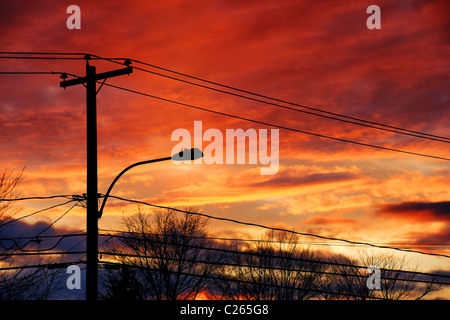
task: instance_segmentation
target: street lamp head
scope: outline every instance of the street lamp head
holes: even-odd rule
[[[195,160],[203,157],[204,155],[202,151],[200,149],[196,148],[191,148],[193,149],[185,149],[180,152],[173,155],[172,156],[172,160],[174,161],[178,161]]]
[[[109,195],[113,187],[120,177],[126,172],[134,167],[146,164],[170,160],[174,161],[178,161],[195,160],[203,157],[204,155],[202,151],[199,148],[187,149],[186,148],[180,152],[175,154],[170,157],[167,157],[138,162],[133,164],[129,166],[123,170],[118,174],[110,185],[103,199],[103,201],[97,215],[98,219],[100,219],[102,215],[103,211],[105,205]]]

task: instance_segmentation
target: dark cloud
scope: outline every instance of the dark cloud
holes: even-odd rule
[[[394,204],[390,204],[382,205],[379,211],[382,215],[399,218],[410,219],[433,222],[438,221],[450,221],[450,201],[443,201],[441,202],[405,202]]]
[[[17,221],[7,225],[0,230],[0,239],[1,249],[10,248],[17,248],[17,245],[26,250],[41,249],[41,250],[48,249],[60,251],[83,251],[85,248],[85,241],[82,241],[83,236],[53,237],[49,237],[47,236],[65,235],[79,233],[81,233],[80,230],[73,230],[58,228],[53,226],[48,228],[51,222],[38,222],[34,224],[29,224],[22,221]],[[39,236],[35,238],[34,237],[39,234]]]
[[[352,180],[357,178],[357,176],[351,173],[343,172],[337,172],[335,173],[320,173],[303,176],[278,175],[274,178],[266,181],[253,184],[254,187],[260,187],[271,186],[284,187],[304,185],[322,184],[339,182]]]
[[[450,242],[450,227],[448,227],[443,229],[438,232],[428,233],[427,232],[413,233],[409,234],[409,238],[413,241],[414,244],[423,245],[430,245],[437,244],[435,245],[449,244]],[[434,249],[443,249],[438,247],[437,247]]]
[[[304,220],[303,223],[308,224],[329,225],[346,224],[348,225],[353,224],[357,224],[358,222],[357,221],[352,219],[338,218],[333,218],[317,216],[315,216]]]

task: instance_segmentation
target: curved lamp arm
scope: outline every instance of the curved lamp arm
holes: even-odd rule
[[[112,189],[121,176],[129,170],[137,166],[157,162],[165,161],[170,160],[179,161],[194,160],[203,157],[203,153],[197,147],[192,149],[185,149],[182,151],[173,155],[173,156],[144,161],[133,164],[129,166],[120,172],[112,182],[107,191],[105,195],[100,208],[98,212],[98,219],[100,219],[102,215],[104,207]]]
[[[171,159],[171,157],[164,157],[166,158],[162,158],[145,161],[139,162],[129,166],[120,172],[112,182],[107,191],[105,195],[102,203],[100,208],[98,212],[98,219],[100,219],[102,215],[106,202],[109,196],[111,191],[115,184],[124,173],[133,168],[140,165],[162,161],[166,161]]]

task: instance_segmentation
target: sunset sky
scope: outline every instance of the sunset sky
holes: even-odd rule
[[[189,1],[185,0],[155,1],[78,1],[11,1],[2,4],[0,15],[0,51],[90,53],[103,57],[130,58],[248,91],[340,114],[450,138],[450,62],[450,4],[447,0],[355,1]],[[450,255],[450,162],[345,143],[279,129],[279,171],[273,175],[260,175],[261,164],[206,164],[176,165],[169,161],[140,167],[124,175],[112,191],[114,195],[161,205],[198,208],[207,214],[321,235]],[[79,85],[61,89],[59,75],[0,75],[0,170],[24,171],[19,190],[24,197],[84,193],[86,181],[85,87]],[[194,121],[202,121],[203,131],[216,128],[225,135],[226,129],[275,129],[267,126],[209,113],[104,86],[97,95],[99,192],[104,193],[115,176],[128,165],[140,161],[169,156],[177,142],[171,141],[172,132],[180,127],[194,133]],[[450,159],[450,144],[380,131],[247,100],[135,70],[132,74],[109,79],[106,83],[217,111],[327,136]],[[0,71],[50,71],[84,75],[85,62],[81,60],[50,60],[0,59]],[[110,199],[99,225],[102,229],[119,229],[121,217],[137,211],[136,205]],[[209,227],[214,236],[256,238],[266,230],[212,220]],[[416,254],[396,254],[410,258],[412,267],[419,263],[422,271],[450,271],[450,259]],[[67,205],[23,220],[18,231],[39,230],[68,210]],[[59,233],[78,231],[85,228],[85,209],[77,207],[52,227]],[[312,248],[354,255],[363,247],[302,237]],[[59,199],[48,201],[21,201],[18,217],[63,201]],[[81,7],[81,30],[68,30],[66,9],[71,3]],[[368,30],[366,7],[376,3],[381,9],[381,30]],[[99,73],[124,67],[112,62],[93,60]],[[433,297],[449,297],[448,290],[435,293]],[[168,74],[148,66],[132,63],[137,67]]]

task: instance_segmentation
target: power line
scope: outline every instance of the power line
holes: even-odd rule
[[[450,161],[450,158],[441,157],[427,154],[414,152],[387,147],[375,145],[367,143],[359,142],[347,139],[334,137],[322,134],[315,133],[279,125],[235,115],[230,114],[201,107],[165,98],[160,97],[153,95],[130,89],[110,84],[104,83],[104,85],[132,93],[137,94],[170,103],[180,105],[186,107],[220,115],[245,121],[263,125],[273,127],[290,131],[309,135],[332,140],[337,141],[349,143],[361,146],[369,147],[378,149],[406,154],[423,157],[441,160]]]
[[[153,207],[176,211],[178,212],[195,215],[203,216],[211,219],[225,221],[239,224],[243,225],[256,227],[271,230],[291,233],[292,234],[318,238],[333,241],[340,241],[348,243],[373,247],[383,249],[387,249],[411,253],[416,253],[424,255],[437,256],[446,258],[450,258],[450,256],[448,255],[433,253],[429,253],[416,250],[380,245],[376,245],[371,243],[365,242],[356,241],[333,237],[329,237],[321,235],[311,233],[299,232],[287,229],[280,228],[276,227],[271,227],[264,225],[255,223],[239,221],[234,219],[214,216],[202,213],[192,212],[166,206],[151,204],[147,202],[137,200],[133,200],[111,195],[109,197],[124,201],[135,203],[142,204]]]
[[[0,238],[0,245],[3,249],[7,251],[14,250],[18,250],[24,252],[41,252],[53,250],[55,248],[61,243],[63,239],[70,237],[77,236],[85,236],[85,234],[67,234],[69,235],[47,236],[37,235],[30,237],[3,238]],[[40,243],[40,242],[55,238],[55,237],[59,237],[59,240],[50,247],[45,249],[24,249],[29,243],[36,242]],[[5,242],[10,241],[14,243],[15,247],[7,247],[3,244],[3,240]],[[18,240],[24,240],[29,239],[25,244],[21,245]],[[13,255],[13,253],[9,252],[3,255]]]
[[[34,57],[16,56],[0,56],[0,59],[13,59],[32,60],[84,60],[84,58],[80,57]]]
[[[52,250],[57,247],[62,240],[71,237],[87,236],[85,233],[74,233],[76,234],[52,235],[25,236],[15,237],[4,237],[0,238],[0,246],[5,250],[19,250],[23,252],[40,251],[47,251]],[[38,242],[52,240],[55,238],[59,238],[59,240],[52,246],[46,249],[33,249],[27,250],[23,248],[26,246],[18,244],[20,240],[32,240],[27,242],[27,244],[31,242]],[[10,247],[6,247],[3,243],[8,241],[13,242],[15,246],[15,248]],[[69,251],[79,244],[77,244],[67,251]],[[6,255],[13,255],[13,253],[3,254]]]
[[[70,251],[74,248],[81,244],[82,242],[86,241],[86,237],[83,237],[82,239],[75,244],[70,248],[69,249],[68,251]],[[87,236],[87,235],[85,232],[83,235]],[[85,255],[84,253],[83,257]]]
[[[134,254],[120,253],[108,252],[102,251],[98,254],[113,256],[137,258],[154,259],[166,261],[173,261],[193,263],[210,264],[215,265],[248,268],[261,269],[276,270],[292,272],[301,272],[319,274],[365,278],[368,276],[360,274],[343,273],[301,268],[294,266],[289,266],[283,267],[271,265],[257,264],[242,264],[233,262],[215,261],[209,261],[194,259],[190,259],[170,257],[154,256]],[[389,280],[411,282],[431,284],[450,285],[450,282],[431,281],[414,279],[394,278],[383,276],[382,280]],[[290,260],[290,257],[286,257],[280,256],[279,259]]]
[[[303,244],[323,246],[329,245],[332,246],[355,246],[352,244],[338,244],[326,242],[319,242],[297,241],[288,241],[259,239],[234,238],[222,237],[196,236],[192,236],[192,238],[197,238],[211,240],[227,241],[236,242],[247,242],[266,243],[289,244]],[[450,243],[431,243],[409,244],[403,244],[401,245],[418,246],[450,246]],[[99,228],[99,231],[113,232],[120,233],[134,233],[125,230],[107,229]],[[153,236],[164,236],[164,234],[158,233],[145,233],[146,235]],[[372,244],[377,244],[381,245],[386,244],[394,244],[390,242],[378,242]]]
[[[25,244],[21,245],[19,245],[17,241],[13,240],[12,240],[16,246],[18,251],[19,250],[24,252],[26,251],[30,251],[30,250],[26,250],[25,248],[29,243],[33,242],[38,241],[41,234],[48,230],[49,229],[60,220],[67,214],[76,206],[77,206],[77,203],[76,203],[66,211],[45,228],[36,235],[30,238]],[[35,249],[31,250],[31,251],[41,251],[41,252],[50,250],[54,248],[61,242],[63,238],[61,237],[58,242],[51,247],[52,248],[43,249],[39,249],[39,250]],[[11,248],[6,248],[0,241],[0,244],[3,248],[7,250],[11,250]],[[7,254],[11,256],[11,253]]]
[[[362,119],[311,107],[263,95],[249,91],[225,85],[168,69],[160,67],[137,60],[133,59],[128,59],[128,60],[179,75],[217,86],[266,99],[291,105],[305,109],[323,113],[324,114],[319,114],[312,112],[273,103],[266,101],[219,89],[170,76],[145,69],[137,67],[132,67],[135,69],[152,74],[164,77],[181,82],[234,96],[274,106],[308,114],[353,124],[390,132],[412,136],[420,138],[438,141],[446,143],[450,143],[450,138],[402,128],[381,123]],[[115,63],[120,64],[120,62],[117,62],[118,58],[104,58],[94,55],[92,56]],[[345,119],[336,118],[336,116],[340,117]],[[330,116],[323,115],[325,114],[332,115]],[[126,60],[126,58],[121,59]]]
[[[123,58],[116,58],[110,57],[106,58],[100,57],[96,55],[88,53],[83,53],[77,52],[79,53],[57,52],[20,52],[14,51],[16,52],[8,51],[1,51],[0,54],[16,55],[23,56],[31,56],[30,59],[34,58],[38,58],[40,57],[35,57],[40,55],[53,56],[59,56],[57,55],[64,56],[84,56],[80,59],[86,59],[87,55],[91,60],[103,60],[107,59],[108,61],[121,60],[129,60],[131,59]]]
[[[0,53],[1,54],[5,54],[8,56],[0,56],[0,58],[5,59],[16,59],[39,60],[85,60],[87,56],[92,60],[105,60],[97,56],[86,53],[67,53],[45,52],[12,52],[4,51]],[[116,60],[125,60],[122,58],[107,58],[111,61]],[[69,56],[76,56],[74,57],[67,57]],[[61,56],[63,57],[56,57]]]
[[[1,58],[32,59],[71,59],[84,60],[87,55],[91,59],[106,60],[114,63],[121,64],[118,60],[131,61],[185,77],[228,89],[270,100],[280,102],[313,111],[324,113],[320,114],[313,112],[290,107],[276,103],[266,101],[219,89],[159,73],[142,68],[136,67],[132,67],[135,69],[174,80],[212,90],[234,96],[274,106],[321,117],[376,129],[426,139],[433,140],[446,143],[450,143],[450,138],[402,128],[400,127],[388,125],[374,121],[370,121],[320,109],[299,104],[271,97],[253,92],[222,84],[165,68],[134,59],[122,58],[107,58],[92,54],[84,53],[56,53],[20,52],[0,52],[2,54],[42,55],[83,55],[84,57],[36,57],[12,56],[0,57]]]
[[[45,71],[0,71],[0,75],[48,75],[46,74],[52,75],[56,75],[54,74],[61,75],[71,75],[69,76],[80,78],[77,75],[65,72]]]
[[[58,198],[63,198],[68,199],[72,201],[78,200],[81,196],[75,195],[53,195],[51,196],[40,196],[26,197],[18,198],[4,199],[0,199],[0,202],[5,201],[13,202],[17,201],[34,200],[46,200]]]
[[[100,57],[96,55],[88,53],[72,52],[74,53],[62,52],[28,52],[8,51],[1,51],[0,54],[17,55],[23,56],[24,55],[29,55],[33,56],[29,58],[31,58],[34,56],[45,55],[52,56],[56,55],[67,56],[83,56],[82,59],[85,59],[86,55],[90,57],[90,59],[99,60],[105,60],[105,58]],[[128,60],[125,58],[114,58],[108,57],[110,58],[106,58],[111,61],[114,60]]]
[[[1,71],[0,74],[5,75],[34,75],[51,74],[64,74],[61,72],[43,71]]]
[[[68,251],[70,251],[74,248],[81,244],[82,242],[86,241],[86,237],[83,237],[83,238],[70,248],[69,249]],[[80,259],[84,258],[86,256],[87,252],[85,252],[78,258]],[[85,234],[86,236],[88,235],[86,234]]]
[[[48,249],[44,250],[46,251],[33,251],[17,253],[13,253],[9,254],[5,253],[0,253],[0,256],[32,256],[39,255],[37,256],[44,255],[56,255],[63,256],[61,255],[79,254],[83,254],[87,252],[85,251],[48,251]]]
[[[86,263],[85,261],[79,261],[75,262],[55,263],[46,264],[30,265],[17,266],[7,267],[2,267],[1,266],[0,271],[5,271],[22,269],[39,268],[47,268],[51,269],[52,268],[59,267],[62,265],[66,266],[67,265],[77,264]]]
[[[260,257],[280,259],[288,259],[294,261],[304,262],[314,264],[319,264],[330,265],[348,268],[363,269],[367,269],[367,266],[358,265],[338,262],[304,258],[298,257],[289,257],[261,252],[247,251],[240,251],[231,249],[215,247],[201,246],[190,244],[182,244],[171,242],[148,238],[145,238],[146,241],[165,245],[180,246],[196,249],[221,252],[225,253]],[[397,269],[380,268],[380,271],[401,273],[418,275],[431,277],[448,278],[450,279],[450,275],[442,275],[422,272]],[[130,239],[143,240],[142,238],[132,237],[119,235],[101,234],[101,235],[110,237]],[[137,233],[140,235],[143,233]],[[132,234],[136,233],[130,232]]]
[[[62,206],[69,203],[73,201],[74,200],[70,200],[65,202],[51,206],[34,212],[12,220],[8,220],[0,225],[3,227],[9,224],[19,221],[23,219],[28,218],[35,215],[49,210],[57,207]]]
[[[76,203],[66,211],[60,216],[56,219],[50,224],[36,235],[35,236],[34,238],[26,242],[23,247],[24,248],[31,242],[33,242],[33,239],[37,239],[38,239],[40,235],[49,229],[54,225],[73,209],[76,205],[77,207],[77,203]],[[33,250],[36,251],[46,251],[50,249],[43,249],[41,250]],[[62,237],[58,242],[53,248],[56,247],[59,242],[62,241]],[[22,249],[20,249],[23,251],[26,251]]]
[[[148,72],[157,75],[182,82],[223,93],[237,97],[242,98],[256,102],[265,104],[298,112],[324,118],[343,122],[361,126],[384,131],[394,133],[415,137],[430,140],[446,143],[450,143],[450,138],[445,137],[441,138],[430,137],[429,135],[420,133],[420,134],[399,131],[396,129],[391,129],[382,127],[378,127],[370,124],[356,122],[349,120],[337,118],[332,116],[328,116],[323,114],[319,114],[312,112],[298,109],[254,98],[245,96],[206,86],[187,81],[155,72],[145,70],[141,68],[133,67],[135,69]]]
[[[139,60],[131,59],[131,61],[142,64],[146,65],[173,73],[177,74],[204,82],[223,87],[248,94],[288,104],[303,108],[320,112],[353,120],[360,121],[366,123],[377,125],[407,132],[419,134],[437,138],[442,139],[450,140],[450,138],[411,130],[389,125],[383,124],[378,122],[365,120],[360,118],[348,116],[341,114],[332,112],[295,103],[280,99],[275,98],[249,91],[211,81],[174,71],[166,68],[162,68],[155,65],[148,64]]]
[[[15,51],[0,51],[0,54],[5,54],[24,55],[86,55],[86,53],[77,53],[59,52],[33,52]]]
[[[395,149],[372,145],[353,141],[344,139],[336,138],[304,131],[298,130],[292,128],[288,128],[267,123],[255,120],[227,114],[194,106],[189,106],[201,110],[215,113],[233,117],[238,119],[271,126],[298,132],[301,133],[313,135],[319,137],[331,139],[344,142],[348,142],[357,144],[391,151],[395,151],[409,154],[422,156],[429,157],[442,160],[450,160],[450,159],[411,152]],[[158,99],[165,101],[179,104],[187,106],[189,105],[182,103],[170,100],[163,98],[152,96],[145,94],[150,97]],[[60,59],[67,59],[68,57],[60,58],[62,57],[33,57],[36,59]],[[139,92],[132,90],[119,87],[107,84],[112,87],[140,94],[144,94]],[[31,58],[29,57],[15,57],[18,58]],[[372,244],[368,244],[364,243],[364,245],[370,245],[375,246]],[[14,56],[12,57],[3,57],[6,58],[15,58]],[[85,59],[80,57],[81,58],[72,58],[75,59]],[[406,250],[412,252],[417,252],[412,250]],[[394,249],[396,248],[386,247],[390,249]],[[346,241],[341,239],[337,239],[341,241]],[[37,54],[43,54],[41,53],[34,53]],[[432,255],[438,255],[436,254],[429,254]],[[79,55],[82,53],[76,53]],[[402,251],[406,251],[403,248]],[[67,211],[70,211],[73,207],[72,208]],[[269,97],[267,98],[274,99]]]
[[[355,141],[347,139],[333,137],[321,134],[309,132],[292,128],[277,125],[265,122],[243,117],[229,114],[222,112],[217,111],[180,102],[148,94],[134,90],[121,87],[109,84],[103,83],[106,85],[117,89],[122,90],[156,99],[180,105],[191,108],[225,116],[241,120],[255,123],[269,126],[296,132],[315,136],[317,137],[329,139],[342,142],[350,143],[362,146],[370,147],[379,149],[413,155],[441,160],[449,161],[450,159],[448,158],[425,154],[408,151],[392,148],[386,147],[365,143]],[[450,138],[435,136],[444,139],[448,139]]]
[[[387,300],[379,297],[366,296],[362,296],[357,294],[353,294],[323,290],[316,289],[307,287],[308,288],[301,288],[290,286],[260,282],[257,283],[253,281],[223,277],[219,276],[203,274],[198,274],[183,272],[181,271],[165,270],[166,273],[174,273],[178,275],[197,277],[222,281],[230,281],[236,283],[243,283],[253,285],[263,286],[267,286],[275,288],[279,288],[293,290],[319,293],[323,293],[342,296],[349,296],[359,298],[371,299],[382,300]],[[123,266],[127,267],[132,268],[144,269],[148,271],[160,272],[160,269],[139,266],[122,263],[118,263],[105,261],[98,261],[106,265],[110,264],[115,265]]]
[[[41,235],[38,237],[42,240],[57,238],[63,237],[64,238],[81,236],[85,236],[87,234],[85,233],[71,233],[73,234],[47,235]],[[0,237],[0,241],[9,241],[18,240],[33,239],[37,237],[35,236],[22,236],[18,237]]]
[[[76,206],[77,206],[77,203],[76,203],[71,207],[69,209],[56,219],[44,229],[38,233],[35,237],[37,237],[49,229],[54,225],[60,220],[64,217]]]
[[[122,58],[107,58],[92,54],[84,53],[56,53],[20,52],[0,52],[2,54],[40,55],[78,55],[88,56],[92,59],[104,60],[115,63],[122,64],[116,60],[126,60],[131,61],[192,79],[224,88],[266,99],[291,105],[309,110],[316,111],[312,112],[290,107],[276,103],[266,101],[223,90],[159,73],[142,68],[136,67],[132,67],[138,70],[196,86],[242,98],[247,99],[266,104],[312,115],[353,124],[390,132],[407,135],[420,138],[433,140],[446,143],[450,143],[450,138],[402,128],[381,123],[374,121],[370,121],[320,109],[299,104],[271,97],[253,92],[222,84],[165,68],[134,59]],[[85,57],[67,58],[69,57],[38,57],[8,56],[3,58],[32,59],[85,59]],[[325,114],[317,114],[316,112],[320,112]]]
[[[0,238],[0,246],[7,250],[13,250],[12,248],[8,248],[3,245],[2,241],[10,241],[14,242],[15,250],[19,250],[23,252],[30,251],[40,251],[42,252],[54,249],[64,238],[73,235],[62,236],[53,246],[49,248],[43,249],[26,250],[25,248],[29,243],[34,242],[43,238],[50,237],[59,237],[57,236],[42,236],[41,234],[48,230],[74,208],[78,204],[76,203],[59,217],[55,220],[48,226],[36,235],[31,237],[2,238]],[[75,201],[81,201],[77,195],[56,195],[54,196],[37,197],[33,197],[10,199],[1,199],[0,201],[10,201],[33,200],[51,199],[60,197],[67,198],[71,198],[72,200],[52,206],[39,210],[27,215],[11,220],[7,220],[6,222],[2,223],[2,227],[29,217],[46,211],[69,203]],[[22,239],[29,239],[25,244],[21,245],[16,241]],[[11,252],[6,255],[14,255]]]

